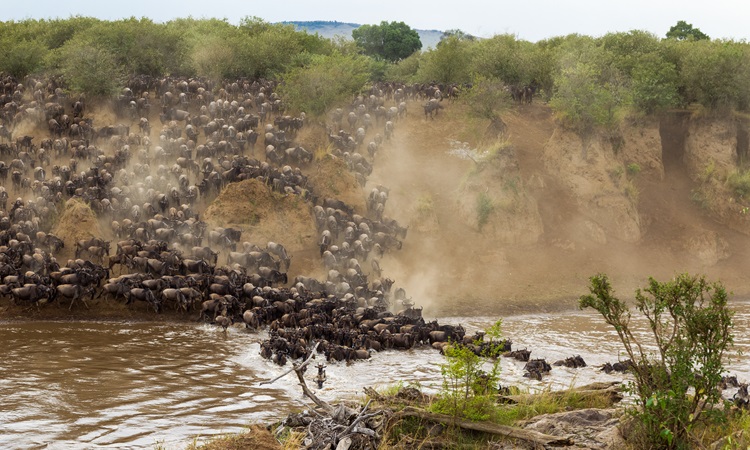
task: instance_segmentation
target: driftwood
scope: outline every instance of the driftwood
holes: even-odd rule
[[[304,369],[311,361],[314,357],[318,346],[321,342],[317,342],[310,353],[310,356],[302,363],[298,365],[297,364],[293,364],[291,369],[288,370],[270,381],[266,381],[259,383],[261,385],[266,384],[270,384],[282,378],[294,370],[300,382],[300,385],[304,394],[318,406],[330,415],[334,415],[335,410],[331,405],[317,397],[313,392],[309,390],[304,379]]]
[[[297,415],[290,415],[277,430],[277,434],[281,432],[285,426],[295,427],[306,426],[307,434],[304,440],[305,448],[310,449],[325,449],[348,450],[356,448],[376,448],[380,440],[379,425],[372,429],[366,423],[378,415],[387,414],[383,409],[367,414],[371,400],[358,412],[341,404],[334,406],[317,397],[308,387],[304,378],[304,369],[311,361],[316,353],[318,345],[316,343],[309,356],[302,364],[293,364],[292,369],[288,370],[271,380],[262,382],[260,384],[269,384],[274,382],[294,371],[297,376],[304,395],[322,410],[320,414],[313,409],[308,412]]]
[[[508,438],[520,440],[532,443],[539,446],[568,446],[573,445],[572,439],[568,438],[548,435],[534,431],[508,426],[500,425],[489,422],[476,422],[460,419],[447,415],[432,413],[411,407],[407,407],[393,415],[391,419],[399,419],[407,417],[417,417],[429,421],[447,425],[457,426],[463,429],[483,432]]]

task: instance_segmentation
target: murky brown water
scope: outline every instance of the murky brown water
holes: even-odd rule
[[[239,431],[250,423],[283,417],[288,410],[300,407],[304,402],[292,375],[270,386],[258,382],[272,378],[283,370],[258,356],[259,343],[266,335],[246,332],[239,328],[224,333],[215,327],[183,323],[74,322],[0,323],[0,449],[154,448],[158,443],[169,449],[182,449],[197,436]],[[593,313],[575,311],[561,314],[507,317],[504,321],[505,335],[514,340],[514,348],[530,348],[533,357],[544,357],[550,362],[580,353],[590,366],[582,369],[555,368],[542,383],[522,379],[523,363],[502,359],[503,378],[509,384],[521,381],[531,388],[563,388],[599,380],[616,380],[620,378],[603,374],[594,367],[617,359],[620,348],[613,332]],[[431,391],[440,385],[439,355],[432,349],[417,349],[406,352],[383,352],[366,361],[351,365],[333,364],[326,368],[329,380],[318,394],[327,399],[360,394],[363,386],[380,386],[398,382],[418,382]],[[750,303],[735,302],[737,350],[750,351]],[[472,318],[442,318],[441,322],[461,322],[470,330],[490,325],[496,318],[476,317]],[[734,357],[729,370],[743,380],[750,379],[748,359]],[[314,369],[306,374],[312,379]]]

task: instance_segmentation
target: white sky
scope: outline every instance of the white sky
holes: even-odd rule
[[[0,20],[22,20],[26,18],[66,18],[72,15],[90,16],[110,20],[126,17],[147,17],[157,22],[183,17],[228,19],[231,24],[246,16],[256,16],[270,22],[286,21],[319,20],[373,24],[383,21],[402,21],[413,28],[445,30],[458,28],[468,33],[483,37],[506,33],[531,41],[574,33],[597,37],[610,32],[628,31],[635,29],[649,31],[661,37],[679,20],[684,20],[713,38],[750,40],[750,3],[746,0],[540,0],[459,0],[455,1],[441,0],[345,0],[118,0],[20,0],[0,9]]]

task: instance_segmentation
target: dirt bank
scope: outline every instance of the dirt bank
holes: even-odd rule
[[[505,114],[507,144],[511,148],[496,167],[477,171],[476,163],[449,154],[451,139],[465,142],[474,149],[498,144],[482,140],[482,126],[470,120],[459,104],[448,105],[434,120],[414,114],[396,124],[395,143],[377,156],[370,184],[382,184],[392,188],[387,213],[412,226],[402,251],[386,258],[382,265],[387,275],[397,279],[430,315],[550,311],[575,307],[577,297],[586,291],[589,276],[604,271],[616,282],[623,297],[629,297],[635,287],[643,286],[650,275],[664,279],[680,272],[703,273],[722,282],[738,296],[747,296],[750,278],[744,269],[749,237],[717,221],[710,211],[694,201],[696,185],[685,157],[664,171],[663,151],[674,145],[660,129],[660,122],[624,125],[618,149],[613,148],[613,139],[597,138],[585,143],[575,134],[558,128],[547,105],[525,105]],[[488,222],[480,232],[477,223],[476,199],[485,193],[494,203]],[[687,143],[692,152],[727,153],[732,145],[718,140],[713,148],[704,136],[701,145]],[[539,215],[542,230],[532,218]],[[515,204],[502,203],[514,198]]]

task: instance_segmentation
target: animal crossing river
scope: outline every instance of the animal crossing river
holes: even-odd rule
[[[219,327],[185,323],[141,322],[0,322],[0,399],[0,448],[154,448],[158,443],[169,449],[182,449],[196,437],[239,431],[252,422],[271,422],[306,404],[293,374],[272,384],[259,385],[281,373],[283,369],[259,356],[259,344],[266,334],[246,332],[243,328],[230,328],[225,334]],[[580,354],[589,366],[577,369],[557,367],[539,383],[522,377],[524,363],[502,358],[502,385],[521,384],[531,389],[561,389],[594,381],[622,380],[622,374],[605,375],[598,367],[623,357],[622,348],[613,330],[591,311],[574,311],[563,313],[505,317],[503,323],[504,336],[513,340],[513,349],[528,348],[532,358],[544,358],[549,362]],[[317,394],[328,400],[361,396],[364,386],[381,387],[398,382],[419,384],[428,391],[438,391],[441,383],[440,366],[442,355],[427,347],[403,351],[386,351],[350,365],[335,362],[326,366],[327,382]],[[736,350],[750,351],[750,302],[734,301]],[[440,318],[441,323],[462,323],[469,334],[491,325],[497,317]],[[733,351],[728,370],[746,383],[750,378],[750,362]],[[313,387],[317,369],[307,371],[308,385]]]

